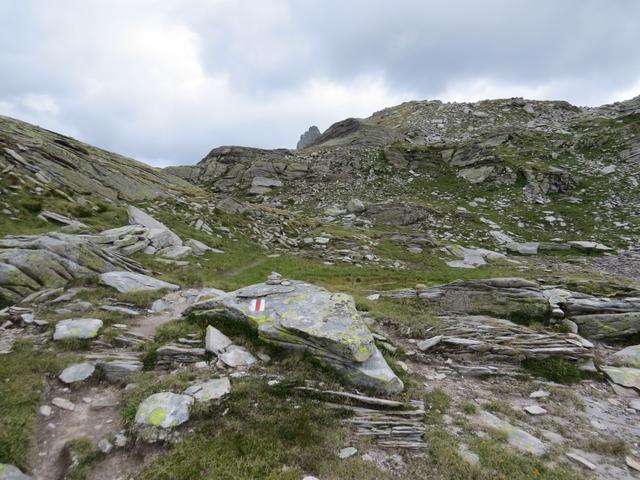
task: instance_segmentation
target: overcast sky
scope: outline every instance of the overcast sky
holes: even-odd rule
[[[0,112],[159,166],[196,163],[214,146],[235,144],[264,147],[292,147],[307,126],[315,124],[322,130],[344,117],[365,117],[379,109],[413,99],[440,99],[444,101],[465,101],[516,96],[540,99],[565,99],[579,105],[599,105],[640,95],[640,0],[97,0],[0,0]]]

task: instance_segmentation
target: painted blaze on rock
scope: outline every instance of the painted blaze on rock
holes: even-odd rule
[[[188,395],[182,395],[169,392],[161,392],[152,395],[145,399],[139,406],[135,418],[135,423],[164,428],[171,428],[179,425],[185,422],[189,419],[190,408],[194,402],[194,398]]]
[[[215,299],[198,303],[184,313],[212,319],[223,318],[244,323],[257,331],[260,338],[285,348],[309,351],[317,360],[335,367],[353,384],[393,393],[402,391],[403,384],[390,368],[375,345],[373,337],[357,311],[352,297],[342,293],[334,293],[317,286],[298,281],[290,281],[282,284],[269,285],[265,283],[249,286]]]

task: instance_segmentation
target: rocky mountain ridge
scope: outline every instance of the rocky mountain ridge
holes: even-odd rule
[[[568,480],[581,478],[634,480],[640,470],[637,415],[640,411],[640,194],[640,96],[636,99],[596,108],[578,108],[567,103],[510,99],[461,104],[410,102],[377,112],[367,119],[348,119],[307,137],[297,150],[218,146],[196,165],[156,169],[21,122],[0,117],[0,379],[0,479],[267,478],[298,479],[490,478]]]

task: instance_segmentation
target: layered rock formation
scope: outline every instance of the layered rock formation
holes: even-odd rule
[[[403,384],[389,367],[374,343],[374,339],[355,308],[353,298],[344,294],[330,292],[322,288],[299,281],[283,281],[279,283],[265,283],[249,286],[215,299],[199,303],[189,308],[185,313],[215,323],[216,319],[224,319],[243,324],[256,331],[261,340],[289,349],[307,351],[320,362],[330,365],[343,373],[350,383],[391,393],[397,393],[403,389]]]

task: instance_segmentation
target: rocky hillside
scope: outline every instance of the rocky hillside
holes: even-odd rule
[[[4,178],[13,178],[17,186],[25,183],[38,185],[43,189],[57,189],[70,195],[92,195],[112,200],[133,201],[150,199],[195,190],[191,185],[160,170],[129,158],[102,150],[71,138],[10,118],[0,116],[0,167]]]
[[[0,479],[337,479],[635,479],[640,473],[640,223],[640,97],[623,103],[583,109],[567,103],[510,99],[474,103],[410,102],[378,112],[368,118],[341,120],[322,133],[314,128],[302,135],[297,150],[218,146],[196,165],[157,169],[16,120],[0,117]]]

